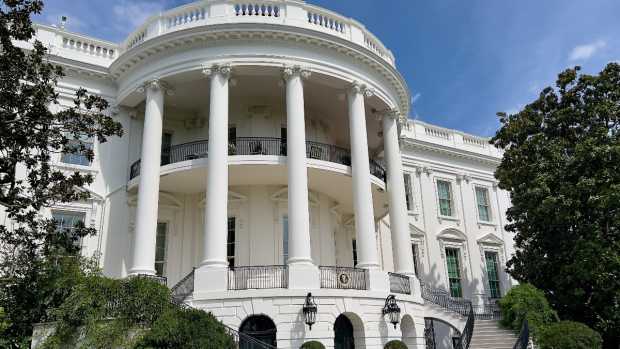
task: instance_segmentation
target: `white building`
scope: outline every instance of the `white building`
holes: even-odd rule
[[[450,289],[452,296],[467,298],[480,305],[505,293],[512,283],[501,266],[512,252],[512,237],[503,229],[509,196],[498,188],[492,174],[502,155],[482,138],[407,119],[411,95],[390,51],[361,23],[299,0],[253,1],[204,0],[152,16],[120,45],[51,26],[36,25],[36,37],[50,48],[51,60],[64,66],[68,75],[59,83],[62,102],[69,105],[76,89],[81,86],[112,101],[114,118],[123,124],[125,135],[103,144],[93,143],[96,155],[92,164],[80,156],[57,156],[56,167],[69,171],[85,171],[95,175],[91,201],[57,206],[49,213],[67,225],[78,218],[97,228],[100,234],[82,241],[84,254],[97,256],[105,275],[116,277],[145,274],[165,276],[169,286],[181,283],[191,291],[184,300],[192,306],[210,311],[226,324],[243,332],[261,331],[260,338],[281,348],[295,348],[314,339],[331,348],[381,348],[390,340],[400,339],[411,348],[425,348],[425,318],[447,322],[453,327],[434,325],[436,348],[450,348],[466,320],[423,300],[419,279],[428,287]],[[400,323],[394,327],[382,310],[389,294],[394,294],[401,310]],[[317,322],[309,329],[301,309],[310,291],[317,301]]]

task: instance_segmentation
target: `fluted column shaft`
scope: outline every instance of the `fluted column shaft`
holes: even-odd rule
[[[398,113],[390,112],[383,116],[384,154],[387,166],[387,185],[389,200],[389,208],[390,226],[394,256],[394,264],[395,272],[412,276],[415,275],[409,228],[405,189],[403,176],[402,161],[399,145],[398,136]]]
[[[357,266],[363,268],[374,269],[379,267],[374,225],[374,214],[371,187],[365,109],[364,97],[371,94],[364,86],[354,85],[348,92],[348,100],[350,135],[352,166],[353,193],[357,246],[358,262]]]
[[[142,143],[138,197],[136,212],[136,224],[133,247],[133,255],[132,266],[129,271],[130,275],[146,274],[155,275],[155,267],[156,232],[157,228],[161,151],[164,99],[164,88],[159,80],[154,80],[146,83],[143,88],[146,92],[146,99]]]
[[[228,197],[228,130],[229,108],[229,84],[230,66],[223,65],[206,68],[202,72],[210,78],[210,102],[207,171],[207,180],[205,214],[204,235],[204,253],[201,266],[210,267],[227,267],[227,219]]]
[[[308,182],[306,158],[306,147],[303,80],[310,73],[298,67],[288,67],[283,70],[286,83],[287,136],[288,199],[289,251],[288,264],[312,264],[309,223],[308,188]]]

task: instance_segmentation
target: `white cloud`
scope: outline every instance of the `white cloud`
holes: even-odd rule
[[[569,56],[569,60],[573,61],[580,60],[586,60],[590,58],[600,50],[606,47],[607,43],[603,40],[599,40],[588,44],[581,45],[574,47]]]
[[[123,1],[113,6],[112,9],[115,20],[115,25],[118,30],[128,33],[144,23],[148,17],[160,13],[164,8],[164,1],[162,0],[155,1],[147,0],[136,0],[132,1]]]
[[[413,95],[411,99],[411,102],[414,103],[422,96],[421,93],[417,93]]]

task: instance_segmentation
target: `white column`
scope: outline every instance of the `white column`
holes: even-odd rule
[[[389,208],[390,226],[394,256],[394,266],[395,272],[411,276],[415,276],[413,257],[412,252],[405,192],[402,164],[402,160],[399,146],[398,125],[398,120],[399,114],[396,112],[388,112],[383,118],[384,155],[387,165],[387,186],[389,198]]]
[[[201,266],[222,267],[228,267],[226,247],[227,239],[228,171],[228,124],[229,102],[229,79],[231,68],[225,65],[204,69],[203,73],[211,78],[210,85],[209,140],[208,138],[207,180],[204,233],[204,253]]]
[[[289,253],[287,264],[312,264],[310,241],[308,193],[308,181],[306,161],[306,147],[304,101],[304,95],[302,78],[307,78],[310,73],[298,67],[288,67],[283,70],[286,81],[287,140],[288,199]]]
[[[129,271],[130,275],[146,274],[155,275],[154,266],[155,262],[156,234],[158,215],[158,207],[160,172],[162,127],[163,127],[164,87],[160,80],[153,80],[146,83],[140,90],[146,90],[146,99],[142,141],[139,187],[136,214],[136,225],[134,237],[132,266]]]
[[[215,65],[203,68],[203,74],[210,78],[210,101],[208,151],[207,164],[207,181],[205,211],[203,256],[200,266],[195,272],[194,292],[198,294],[211,291],[223,291],[227,289],[228,272],[227,247],[228,172],[228,128],[229,106],[229,81],[231,70],[230,65]]]
[[[289,267],[289,288],[296,289],[310,289],[319,288],[320,284],[318,268],[314,265],[312,259],[309,220],[308,185],[306,150],[304,99],[303,80],[309,77],[310,72],[299,67],[285,67],[283,72],[286,83],[287,138],[288,202],[289,243],[288,248],[289,255],[287,263]]]
[[[353,192],[358,262],[357,267],[372,269],[379,268],[377,248],[374,225],[374,214],[371,187],[366,124],[365,105],[364,98],[372,94],[364,85],[354,84],[348,93],[350,135],[352,168]]]

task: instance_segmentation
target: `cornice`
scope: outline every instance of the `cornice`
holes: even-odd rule
[[[409,111],[409,91],[405,80],[397,70],[372,50],[342,38],[321,32],[299,27],[262,23],[235,23],[233,24],[219,24],[194,27],[165,34],[151,39],[121,54],[110,66],[110,72],[117,79],[131,70],[149,57],[184,46],[210,42],[239,40],[243,41],[252,40],[274,40],[291,41],[297,43],[301,42],[311,45],[333,49],[365,64],[379,73],[395,88],[399,102],[399,108],[406,116]]]
[[[415,139],[407,138],[401,138],[401,146],[405,149],[414,150],[419,149],[434,152],[453,157],[460,158],[483,163],[496,167],[501,163],[501,158],[491,156],[477,153],[462,149],[442,145]]]

